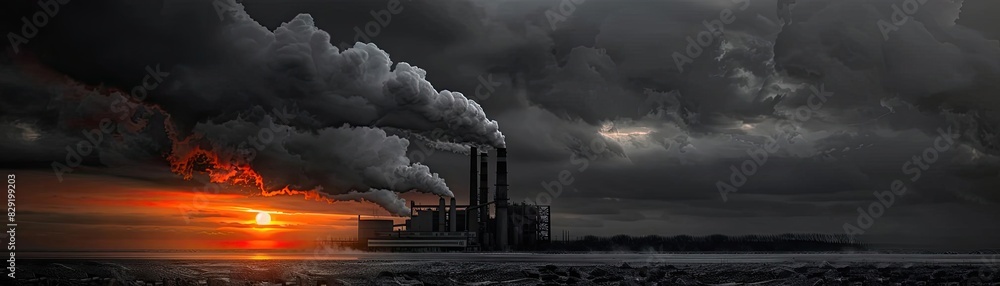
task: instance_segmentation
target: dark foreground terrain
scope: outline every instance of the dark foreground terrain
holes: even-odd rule
[[[1000,285],[995,264],[935,264],[900,262],[881,263],[801,262],[775,263],[726,263],[666,264],[661,262],[580,265],[571,263],[547,264],[542,263],[397,261],[265,260],[219,261],[149,260],[19,260],[16,285],[382,285]]]

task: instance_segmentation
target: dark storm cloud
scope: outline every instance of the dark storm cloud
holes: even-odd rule
[[[745,151],[764,138],[787,134],[775,131],[778,123],[791,124],[790,137],[740,192],[755,200],[752,194],[809,195],[817,197],[804,203],[774,202],[771,208],[796,208],[800,215],[826,200],[847,200],[861,205],[874,199],[872,191],[887,189],[891,181],[904,175],[900,166],[932,145],[937,129],[955,126],[963,136],[959,144],[917,182],[907,204],[915,205],[950,202],[979,204],[999,200],[994,190],[999,181],[994,168],[997,119],[986,115],[996,113],[997,99],[982,92],[996,90],[998,55],[995,39],[982,38],[983,33],[952,22],[961,3],[932,2],[921,14],[886,41],[876,23],[891,16],[894,1],[860,2],[817,1],[796,5],[788,16],[790,25],[782,26],[773,1],[755,1],[743,11],[729,1],[671,2],[668,10],[651,3],[590,1],[580,6],[551,37],[554,41],[538,48],[554,50],[542,71],[526,66],[529,83],[521,95],[528,105],[537,106],[568,123],[578,120],[593,127],[611,124],[620,129],[643,127],[653,129],[645,142],[631,138],[619,140],[632,165],[597,160],[577,177],[570,190],[552,201],[558,208],[579,208],[575,203],[560,203],[573,197],[643,199],[686,202],[717,197],[713,182],[730,178],[730,165],[738,165],[748,158]],[[531,134],[532,142],[512,143],[512,157],[520,149],[537,155],[519,159],[553,158],[552,164],[523,165],[513,190],[529,198],[545,191],[539,183],[553,181],[560,170],[574,170],[567,154],[543,147],[555,133],[543,127],[524,124],[524,109],[497,117],[510,134]],[[736,20],[725,28],[725,36],[704,48],[704,53],[679,72],[671,56],[674,51],[684,53],[690,37],[704,30],[702,20],[717,20],[719,10],[732,7]],[[491,7],[505,24],[520,16],[528,26],[546,24],[536,18],[546,6],[511,1]],[[810,89],[820,87],[835,94],[806,120],[796,120],[795,109],[810,104]],[[852,219],[854,205],[840,204],[841,210],[824,207],[841,220]],[[749,207],[740,203],[707,206],[721,213]],[[658,145],[671,148],[664,151],[648,147]],[[637,105],[638,113],[622,106]],[[554,118],[538,122],[560,122]]]
[[[43,27],[39,28],[38,35],[20,48],[49,67],[80,81],[97,85],[103,83],[114,86],[133,86],[142,80],[142,71],[146,65],[158,63],[168,67],[178,63],[210,63],[222,60],[215,55],[223,54],[218,45],[206,44],[214,42],[222,24],[217,18],[210,1],[184,1],[188,9],[171,10],[167,14],[163,8],[164,1],[89,1],[73,2],[61,6],[59,12]],[[5,3],[5,13],[10,17],[4,17],[2,29],[6,36],[8,32],[21,33],[23,24],[20,17],[29,17],[42,9],[34,2],[19,2]]]

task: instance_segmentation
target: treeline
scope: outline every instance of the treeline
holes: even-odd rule
[[[564,251],[575,252],[598,251],[662,252],[711,251],[724,252],[733,251],[737,252],[758,251],[852,251],[867,250],[866,245],[855,240],[851,237],[846,235],[816,234],[782,234],[778,235],[745,235],[737,236],[715,235],[696,237],[685,235],[669,237],[652,235],[648,236],[638,236],[618,235],[610,237],[585,236],[570,240],[560,241],[553,241],[545,245],[540,245],[538,250],[549,251]]]

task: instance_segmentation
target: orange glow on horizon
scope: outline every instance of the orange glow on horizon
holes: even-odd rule
[[[220,192],[192,192],[190,188],[199,184],[184,183],[172,185],[119,177],[85,174],[67,177],[63,183],[49,179],[50,173],[38,172],[26,172],[17,175],[32,183],[29,187],[37,192],[26,193],[24,198],[34,202],[35,212],[24,214],[24,219],[33,221],[33,226],[40,226],[25,234],[26,247],[37,249],[85,249],[90,250],[169,249],[213,250],[236,249],[300,250],[314,248],[316,241],[332,237],[348,238],[357,236],[356,221],[359,213],[369,213],[373,207],[372,203],[354,202],[339,202],[334,205],[304,200],[300,197],[288,196],[267,197],[252,195]],[[258,224],[256,216],[264,212],[271,218],[267,225]],[[67,185],[71,185],[80,192],[63,192]]]
[[[287,241],[265,240],[235,240],[233,241],[223,241],[219,242],[219,246],[223,248],[230,249],[236,248],[239,249],[289,249],[300,248],[307,245],[303,242],[299,241]]]
[[[272,259],[269,255],[262,253],[256,253],[251,256],[250,259],[253,260],[268,260]]]

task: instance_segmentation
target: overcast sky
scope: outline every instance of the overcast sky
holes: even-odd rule
[[[240,5],[191,0],[70,2],[25,42],[7,45],[0,73],[0,126],[3,167],[30,174],[53,192],[88,192],[58,181],[50,163],[66,161],[67,150],[109,115],[122,124],[79,168],[63,177],[182,190],[198,185],[182,178],[209,163],[189,161],[201,148],[227,159],[240,152],[232,147],[266,127],[280,135],[249,164],[263,177],[266,192],[289,185],[337,200],[371,200],[390,211],[401,208],[396,193],[416,188],[428,194],[402,194],[402,198],[435,201],[436,195],[453,193],[460,201],[468,197],[468,160],[457,143],[509,148],[510,200],[552,204],[554,233],[694,235],[809,232],[843,234],[846,226],[859,226],[859,211],[886,199],[898,179],[905,189],[863,230],[862,241],[932,248],[1000,248],[1000,207],[1000,27],[995,19],[1000,2],[985,0],[935,0],[905,9],[903,0],[587,0],[582,2],[538,0],[401,0],[397,6],[383,0],[246,0]],[[140,86],[157,66],[168,76],[119,121],[114,92]],[[42,10],[34,2],[3,9],[3,34],[24,35],[22,18]],[[282,209],[318,212],[331,207],[338,215],[367,210],[361,205],[304,201],[298,207],[281,198]],[[255,185],[226,189],[226,193],[245,194]],[[293,114],[287,121],[273,112],[283,108]],[[88,224],[66,218],[52,221]],[[355,38],[375,45],[354,45]],[[264,206],[271,196],[253,201]]]

